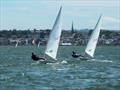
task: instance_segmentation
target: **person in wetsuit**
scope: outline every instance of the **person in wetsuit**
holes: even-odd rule
[[[45,58],[41,58],[37,57],[32,51],[32,56],[31,57],[33,61],[45,60]]]
[[[81,55],[76,53],[75,51],[72,51],[72,57],[74,58],[83,57],[85,57]]]

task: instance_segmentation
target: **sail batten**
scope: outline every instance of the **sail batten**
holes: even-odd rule
[[[93,31],[91,36],[86,47],[85,52],[86,54],[93,58],[94,56],[94,54],[98,40],[98,39],[100,32],[101,22],[102,14],[99,18],[99,19],[95,27],[94,31]]]
[[[48,40],[47,46],[45,51],[45,55],[46,54],[55,60],[56,60],[57,53],[60,39],[61,34],[62,30],[61,25],[62,27],[61,20],[61,13],[62,7],[61,7],[58,14],[54,24],[51,32]]]

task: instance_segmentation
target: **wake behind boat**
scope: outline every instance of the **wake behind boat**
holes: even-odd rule
[[[50,62],[56,62],[57,61],[57,57],[56,59],[57,55],[57,54],[59,43],[62,30],[61,25],[62,27],[61,23],[62,25],[61,21],[61,17],[62,19],[61,14],[62,7],[61,7],[58,14],[54,24],[52,30],[50,34],[46,48],[44,55],[44,57],[42,58],[37,57],[33,58],[31,58],[35,61]],[[34,60],[35,59],[37,60]]]
[[[98,40],[100,32],[101,21],[101,17],[103,16],[100,16],[98,21],[93,32],[92,33],[92,34],[89,40],[85,50],[85,54],[84,55],[76,54],[75,51],[72,55],[73,58],[79,58],[81,60],[87,60],[95,57],[94,56],[94,55],[96,47]]]

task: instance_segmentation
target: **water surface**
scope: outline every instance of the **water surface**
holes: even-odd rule
[[[76,46],[61,46],[59,49],[57,57],[59,61],[58,63],[48,64],[43,64],[37,63],[31,60],[31,52],[34,51],[37,55],[42,56],[44,55],[44,46],[39,47],[27,46],[20,46],[16,48],[12,46],[0,46],[0,90],[120,90],[120,47],[118,46],[105,46],[97,47],[95,54],[95,59],[94,59],[87,61],[77,61],[71,57],[71,54],[72,50],[76,50],[79,53],[84,53],[84,47]],[[61,63],[63,60],[68,62],[72,60],[74,62],[66,63]]]

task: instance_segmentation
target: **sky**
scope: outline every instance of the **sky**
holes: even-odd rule
[[[86,29],[84,28],[92,29],[94,28],[100,15],[102,14],[103,15],[102,22],[102,29],[116,30],[120,30],[120,0],[0,0],[0,30],[7,29],[7,30],[12,29],[35,29],[33,28],[40,29],[52,29],[53,25],[59,10],[60,6],[62,6],[62,28],[70,31],[72,22],[73,22],[75,30],[76,29]]]

